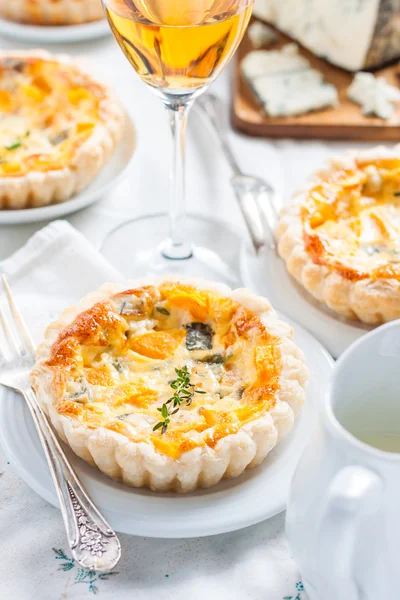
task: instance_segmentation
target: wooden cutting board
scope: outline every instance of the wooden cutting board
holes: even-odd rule
[[[323,74],[325,79],[337,87],[340,103],[338,107],[326,109],[295,117],[273,118],[264,114],[257,100],[241,74],[240,62],[253,48],[247,33],[237,51],[234,80],[232,119],[233,126],[249,135],[279,138],[368,140],[375,141],[400,141],[400,104],[389,120],[366,116],[362,114],[360,106],[347,99],[346,92],[353,78],[353,74],[331,65],[300,46],[300,53],[310,61],[311,65]],[[388,83],[400,87],[400,67],[395,65],[383,69],[375,73],[376,76],[384,76]],[[278,41],[264,48],[270,50],[276,49],[294,41],[280,32]]]

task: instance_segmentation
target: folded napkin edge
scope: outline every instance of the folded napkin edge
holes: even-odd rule
[[[44,252],[49,244],[58,238],[62,240],[61,236],[70,235],[78,235],[88,243],[86,239],[71,225],[67,221],[61,220],[56,220],[33,234],[22,247],[17,250],[11,255],[0,262],[0,270],[11,275],[19,268],[23,265],[26,265],[37,259],[37,256]]]

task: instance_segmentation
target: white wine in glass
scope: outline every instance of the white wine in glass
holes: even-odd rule
[[[116,262],[115,257],[122,256],[120,245],[124,237],[131,242],[135,238],[135,247],[130,259],[129,275],[140,275],[175,271],[181,274],[190,274],[213,279],[232,280],[232,273],[217,252],[198,243],[198,239],[204,232],[204,222],[191,218],[189,223],[185,216],[184,171],[185,138],[188,113],[194,101],[220,73],[232,56],[240,43],[250,18],[253,0],[103,0],[112,32],[127,58],[141,78],[161,99],[168,112],[173,139],[173,150],[168,224],[169,236],[155,247],[141,247],[140,237],[144,246],[148,246],[148,240],[153,239],[154,230],[163,229],[155,217],[148,217],[126,223],[110,234],[105,245],[106,253]],[[222,237],[221,224],[217,226]]]

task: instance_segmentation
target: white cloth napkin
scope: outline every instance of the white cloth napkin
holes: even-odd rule
[[[79,568],[70,555],[59,511],[38,496],[17,477],[12,468],[13,460],[0,450],[0,597],[9,600],[46,600],[89,599],[97,594],[106,599],[133,600],[214,600],[306,600],[297,568],[289,552],[283,531],[284,517],[280,515],[257,525],[234,533],[187,540],[160,540],[121,535],[122,559],[113,573],[99,575]],[[57,221],[35,234],[22,249],[0,264],[0,269],[6,272],[17,301],[35,339],[39,340],[45,327],[61,310],[104,282],[122,279],[119,273],[67,222]]]
[[[116,281],[123,278],[84,237],[66,221],[55,221],[33,235],[24,246],[9,258],[0,263],[0,269],[6,273],[20,309],[29,324],[33,338],[39,342],[46,325],[66,307],[107,281]]]

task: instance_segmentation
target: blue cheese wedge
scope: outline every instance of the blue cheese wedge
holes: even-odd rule
[[[288,44],[281,49],[272,51],[260,50],[250,52],[242,61],[241,68],[244,76],[266,113],[272,117],[287,117],[300,115],[338,104],[338,95],[335,86],[325,82],[321,73],[311,67],[309,61],[298,53],[298,47],[294,44]]]
[[[375,77],[372,73],[361,72],[356,74],[347,92],[348,98],[354,102],[361,105],[363,114],[368,115],[374,115],[386,120],[390,118],[394,112],[396,103],[400,103],[400,90],[392,85],[388,84],[384,77]]]
[[[273,29],[267,25],[258,21],[254,21],[248,29],[248,34],[253,47],[253,48],[258,49],[272,44],[277,41],[278,37],[277,33]]]
[[[351,71],[357,71],[381,66],[400,57],[400,46],[399,41],[400,31],[399,4],[398,0],[337,0],[333,1],[323,0],[255,0],[254,14],[270,23],[299,42],[310,51],[336,65]]]

